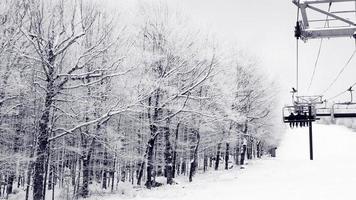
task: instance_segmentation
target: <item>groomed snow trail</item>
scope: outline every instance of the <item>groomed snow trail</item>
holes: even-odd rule
[[[228,171],[209,172],[208,174],[198,174],[193,183],[188,183],[184,180],[178,180],[179,184],[172,186],[165,186],[148,191],[146,190],[141,191],[132,199],[143,200],[154,200],[158,199],[171,200],[219,200],[230,199],[253,200],[269,199],[274,200],[352,200],[356,199],[356,133],[349,129],[340,126],[322,125],[314,125],[314,161],[309,161],[308,128],[295,129],[287,131],[281,145],[277,151],[277,158],[267,158],[251,162],[246,169],[240,170],[236,168]],[[112,196],[103,199],[110,200],[123,198],[116,196]]]

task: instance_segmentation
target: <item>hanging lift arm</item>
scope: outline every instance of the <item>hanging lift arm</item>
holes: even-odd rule
[[[335,14],[355,12],[355,11],[344,11],[332,12],[316,7],[319,5],[329,3],[351,2],[355,2],[355,0],[327,0],[313,1],[293,0],[294,4],[299,7],[302,18],[302,21],[297,22],[295,33],[295,36],[305,41],[309,39],[323,38],[346,37],[356,37],[356,26],[355,22]],[[312,10],[327,17],[327,19],[323,20],[317,20],[318,21],[323,21],[327,22],[332,21],[338,21],[342,22],[346,25],[342,27],[312,28],[310,24],[316,20],[313,20],[309,20],[307,13],[308,9]]]
[[[305,41],[309,39],[324,38],[347,37],[352,37],[356,39],[356,0],[293,0],[293,2],[298,8],[298,20],[299,20],[299,10],[301,15],[302,20],[296,22],[295,32],[295,36],[297,39],[301,39]],[[316,104],[323,104],[322,96],[297,96],[295,100],[294,93],[298,92],[293,88],[292,92],[293,106],[285,106],[282,111],[283,115],[283,123],[308,122],[312,122],[320,119],[320,117],[347,118],[356,118],[356,112],[346,107],[345,110],[335,109],[335,105],[344,105],[348,106],[352,105],[356,105],[353,101],[353,91],[352,86],[346,91],[350,91],[350,102],[340,103],[336,103],[330,108],[325,107],[323,108],[318,108]],[[350,3],[355,2],[355,10],[338,10],[330,11],[331,5],[342,3]],[[323,19],[309,20],[308,11],[312,11],[319,16],[326,17]],[[324,27],[316,27],[315,22],[324,22]],[[325,4],[329,4],[329,8],[325,11]],[[350,13],[355,15],[355,17],[349,17]],[[335,7],[340,9],[341,7]]]
[[[324,117],[341,118],[356,118],[356,112],[334,112],[334,106],[336,105],[333,105],[332,108],[329,108],[328,111],[324,112],[319,112],[319,109],[317,109],[313,108],[317,111],[311,116],[307,116],[307,118],[300,119],[300,120],[292,118],[291,120],[290,115],[284,115],[289,112],[287,112],[283,111],[283,122],[285,123],[305,121],[314,121],[321,120],[319,119]],[[290,109],[294,107],[292,106],[288,107],[285,107],[285,109]],[[340,102],[340,105],[351,105],[349,104],[341,104]],[[309,106],[303,106],[306,108]],[[302,109],[305,110],[307,109]]]
[[[341,15],[345,13],[356,13],[356,10],[350,11],[337,11],[331,12],[330,8],[333,3],[346,2],[356,2],[356,0],[293,0],[293,2],[298,8],[297,21],[295,29],[295,36],[297,39],[297,87],[298,85],[298,39],[301,39],[305,41],[309,39],[320,38],[348,37],[352,37],[356,39],[356,23]],[[310,160],[313,160],[312,124],[315,121],[321,119],[317,117],[326,117],[330,116],[336,118],[345,118],[356,117],[356,112],[350,113],[342,112],[344,113],[335,113],[334,105],[329,111],[319,114],[315,104],[322,104],[323,100],[317,102],[318,98],[308,97],[304,97],[297,100],[293,106],[283,108],[283,119],[284,123],[289,123],[290,128],[301,126],[299,127],[309,126],[309,138]],[[325,20],[308,20],[307,9],[320,14],[324,17],[325,15]],[[311,23],[315,24],[312,22],[324,22],[324,27],[320,28],[316,27],[311,27]],[[320,8],[320,4],[325,4],[329,3],[329,9],[326,11]],[[350,87],[351,98],[351,102],[346,105],[352,104],[352,87]],[[284,116],[285,110],[290,111],[288,116]],[[302,16],[302,21],[299,21],[299,10]],[[337,24],[332,23],[331,27],[329,21],[337,21]],[[341,27],[337,26],[340,23],[345,25]],[[309,112],[305,112],[307,107]]]

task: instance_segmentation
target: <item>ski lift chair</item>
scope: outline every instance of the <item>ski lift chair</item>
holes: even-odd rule
[[[334,103],[331,110],[331,114],[332,118],[352,118],[356,117],[356,103],[348,102],[344,103]]]

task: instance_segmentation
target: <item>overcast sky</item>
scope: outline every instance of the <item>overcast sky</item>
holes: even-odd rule
[[[295,87],[296,73],[296,42],[294,36],[294,29],[296,18],[297,7],[293,4],[291,0],[181,0],[168,0],[169,3],[179,8],[194,20],[199,26],[208,27],[223,41],[230,41],[240,49],[257,58],[259,62],[260,67],[281,85],[282,102],[286,104],[290,103],[290,93],[291,87]],[[340,38],[336,39],[327,39],[323,41],[319,62],[317,66],[314,80],[309,93],[307,90],[313,70],[319,46],[320,40],[310,40],[305,43],[300,41],[299,46],[300,50],[299,89],[300,95],[314,95],[321,94],[330,84],[351,55],[355,47],[355,43],[353,39],[349,38]],[[333,96],[341,91],[346,90],[352,83],[356,82],[356,55],[355,58],[345,70],[335,84],[324,94],[326,98]],[[345,95],[340,97],[337,101],[349,100],[349,96]],[[351,11],[354,7],[347,9]]]

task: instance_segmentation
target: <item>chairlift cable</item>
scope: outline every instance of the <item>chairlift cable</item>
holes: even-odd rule
[[[356,49],[355,49],[350,57],[342,68],[334,79],[330,84],[322,93],[323,94],[325,94],[336,82],[339,78],[340,76],[344,71],[351,61],[354,56],[356,52]]]
[[[298,82],[299,76],[298,78],[299,72],[299,41],[297,38],[296,43],[296,90],[298,94],[299,88]]]
[[[326,101],[330,101],[340,96],[348,91],[349,90],[344,90],[346,91],[343,91],[334,96],[330,98],[326,99]]]
[[[316,60],[314,64],[314,67],[310,82],[309,81],[309,85],[307,91],[308,92],[310,91],[311,85],[312,85],[316,70],[318,62],[320,55],[322,45],[323,41],[323,39],[320,39],[320,42],[318,51]]]
[[[352,89],[356,84],[356,82],[354,82],[348,89],[343,91],[332,97],[325,100],[325,101],[329,101],[336,98],[345,93],[348,92],[352,91]]]
[[[323,38],[321,38],[320,41],[319,47],[316,60],[314,64],[314,67],[310,82],[309,81],[309,85],[307,91],[308,92],[309,92],[314,79],[315,74],[318,62],[320,55],[321,49],[323,42]],[[327,25],[329,26],[328,20],[328,16],[327,14],[324,26],[324,29]],[[332,2],[329,3],[328,11],[329,13],[331,8]]]
[[[298,94],[299,88],[299,39],[297,36],[296,41],[296,88]],[[299,16],[300,8],[298,5],[297,12],[297,25],[299,22]],[[298,0],[298,4],[299,6],[300,1],[301,0]]]

